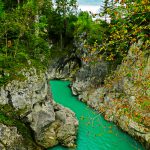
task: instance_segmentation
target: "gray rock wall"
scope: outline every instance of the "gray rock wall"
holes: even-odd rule
[[[48,78],[53,79],[58,79],[69,80],[73,78],[78,70],[81,64],[79,63],[81,63],[79,58],[78,57],[73,55],[74,56],[68,56],[60,58],[59,58],[52,60],[50,67],[48,69]]]
[[[36,148],[36,149],[40,150],[40,146],[39,148],[35,146],[31,145],[30,147],[30,144],[26,145],[25,145],[22,135],[19,134],[16,127],[14,126],[7,126],[1,123],[0,124],[0,150],[7,150],[9,149],[14,150],[18,149],[20,150],[24,150]]]
[[[51,147],[59,143],[65,146],[71,147],[75,147],[75,141],[77,132],[78,122],[76,119],[75,115],[71,110],[61,106],[54,102],[51,95],[48,80],[47,75],[41,71],[37,72],[36,68],[31,68],[28,70],[22,70],[22,74],[25,76],[25,80],[21,81],[14,80],[8,84],[0,88],[0,108],[1,106],[0,117],[0,149],[9,149],[14,150],[12,149],[27,150],[36,150]],[[29,134],[31,138],[31,145],[26,143],[26,138],[23,134],[25,132],[19,132],[20,127],[15,124],[15,120],[28,129]],[[11,118],[12,122],[7,121],[6,118]],[[71,131],[67,131],[68,127],[72,129]],[[20,146],[17,144],[20,139]],[[30,145],[30,148],[27,146]],[[9,137],[12,136],[12,138]]]
[[[118,126],[144,144],[145,148],[150,150],[150,113],[148,109],[149,108],[150,88],[147,86],[150,81],[149,75],[150,73],[150,57],[146,56],[140,49],[140,44],[138,43],[132,46],[127,57],[111,76],[108,77],[106,82],[102,84],[101,83],[107,74],[107,65],[95,65],[94,68],[91,64],[88,68],[83,66],[79,71],[80,71],[77,75],[75,80],[72,84],[72,91],[74,95],[78,95],[79,100],[84,102],[91,107],[103,114],[106,120],[115,122]]]
[[[75,76],[75,79],[71,87],[74,95],[77,95],[85,91],[86,91],[91,88],[96,88],[100,85],[103,84],[105,77],[108,75],[109,71],[108,72],[109,68],[109,64],[107,62],[101,61],[102,62],[98,62],[94,64],[83,64],[82,66],[77,72]]]

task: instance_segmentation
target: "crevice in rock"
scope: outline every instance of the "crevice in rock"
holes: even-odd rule
[[[45,87],[45,83],[43,83],[42,87],[38,90],[35,91],[36,94],[40,94],[41,92],[41,90],[42,92]]]
[[[28,116],[32,111],[31,110],[27,112],[22,116],[24,117],[20,117],[22,121],[23,120],[25,123],[28,119],[25,117]]]
[[[57,67],[58,71],[63,70],[63,69],[67,63],[72,61],[76,62],[79,66],[79,69],[82,65],[82,63],[79,57],[75,56],[72,56],[72,57],[64,59],[63,57],[59,59],[57,65],[58,63]],[[70,65],[69,68],[70,70]]]
[[[10,106],[14,108],[12,100],[12,95],[11,97],[10,91],[6,91],[9,93],[7,93],[8,103]]]
[[[43,101],[39,101],[39,102],[34,103],[32,107],[33,110],[35,106],[38,105],[42,107],[42,105],[46,105],[45,104]]]
[[[6,148],[7,148],[6,144],[4,144],[0,139],[0,145],[1,143],[3,147],[4,146]]]
[[[34,134],[35,136],[35,133],[30,126],[30,123],[28,122],[24,122],[25,126],[29,129],[30,135],[34,143],[38,146],[42,148],[42,150],[47,150],[47,149],[40,145],[36,142],[35,138]]]

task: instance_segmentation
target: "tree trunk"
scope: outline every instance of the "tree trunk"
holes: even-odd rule
[[[38,9],[37,12],[35,16],[35,25],[36,23],[35,30],[35,34],[37,38],[39,35],[39,27],[38,26],[39,22],[39,18]]]
[[[62,51],[63,48],[63,43],[62,32],[60,34],[60,45]]]

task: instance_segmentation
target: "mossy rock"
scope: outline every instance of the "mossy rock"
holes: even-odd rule
[[[33,149],[34,150],[38,150],[42,149],[41,147],[37,146],[37,145],[34,140],[33,135],[33,133],[29,126],[23,122],[20,118],[19,114],[19,110],[18,112],[14,111],[14,110],[11,106],[7,105],[0,105],[0,110],[1,108],[0,115],[0,123],[1,123],[9,127],[16,127],[17,129],[18,134],[22,136],[23,137],[23,141],[22,141],[25,147],[26,147],[31,150]]]

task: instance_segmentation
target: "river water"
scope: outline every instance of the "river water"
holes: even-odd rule
[[[101,115],[100,115],[92,109],[87,106],[83,103],[78,100],[77,101],[77,97],[73,96],[69,87],[67,86],[71,83],[69,81],[65,81],[51,80],[50,83],[53,98],[56,102],[61,104],[64,106],[68,107],[75,112],[77,117],[79,121],[79,127],[77,141],[77,146],[76,150],[144,150],[144,149],[141,144],[132,138],[132,137],[125,133],[120,130],[117,126],[112,123],[105,121]],[[53,148],[49,148],[48,150],[72,150],[72,149],[61,147],[63,146],[57,146]]]

